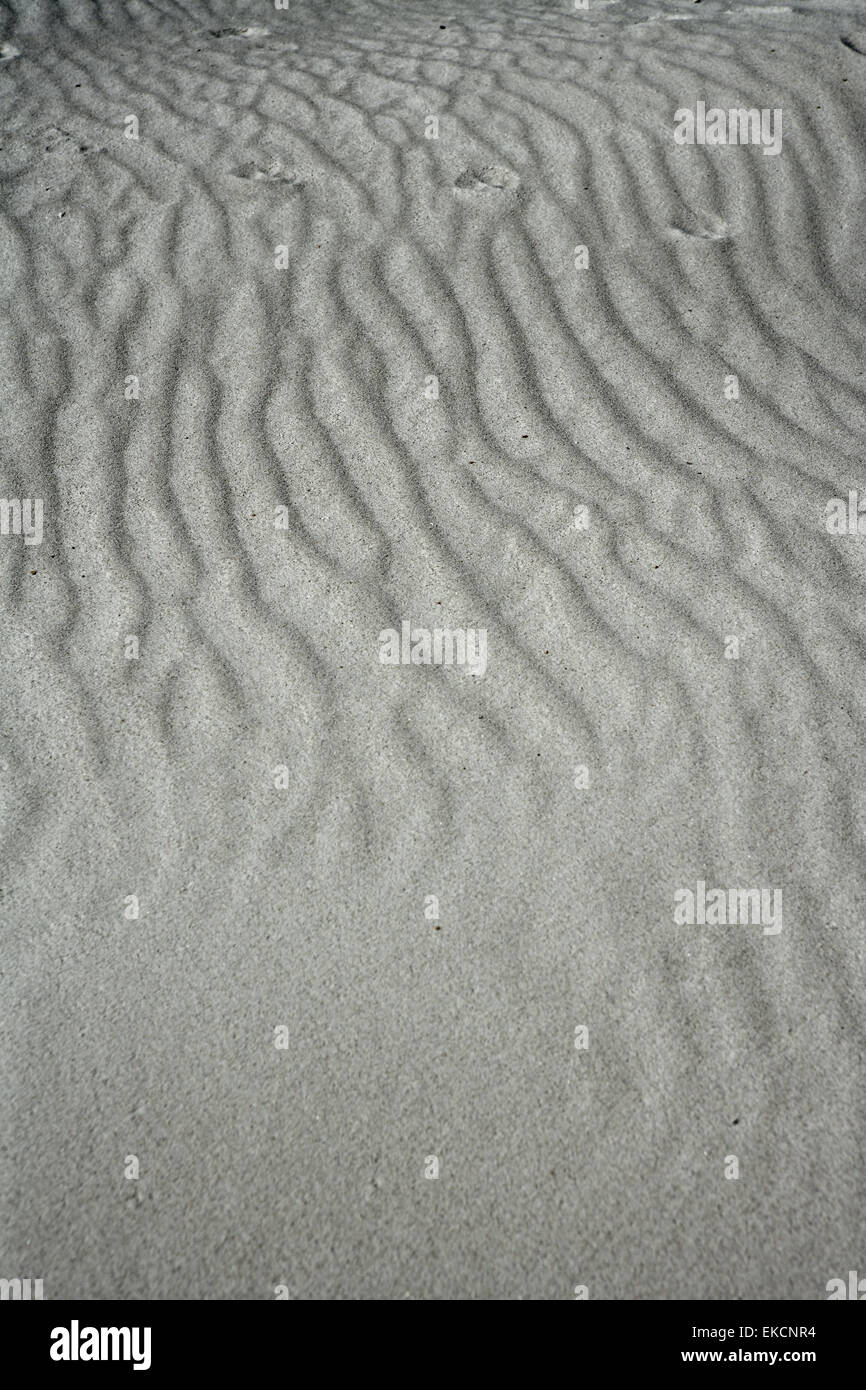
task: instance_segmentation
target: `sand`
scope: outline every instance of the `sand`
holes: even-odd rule
[[[864,537],[828,531],[826,505],[865,485],[863,471],[866,4],[459,2],[354,0],[11,2],[2,12],[0,182],[0,495],[43,504],[43,535],[0,534],[4,661],[0,665],[0,908],[3,920],[0,1277],[42,1277],[46,1299],[541,1299],[826,1299],[826,1284],[864,1262]],[[781,110],[781,145],[676,143],[676,111]],[[435,631],[486,633],[486,666],[432,659]],[[782,893],[781,923],[721,909],[738,889]],[[383,634],[409,623],[409,664],[382,662]]]

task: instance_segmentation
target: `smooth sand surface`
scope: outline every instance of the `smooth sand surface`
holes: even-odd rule
[[[866,1267],[864,1184],[864,691],[866,538],[827,531],[827,501],[865,490],[866,4],[639,3],[386,0],[213,0],[6,0],[0,61],[0,496],[44,500],[43,544],[1,535],[0,896],[3,923],[0,1277],[43,1277],[46,1297],[216,1299],[462,1299],[619,1299],[826,1298],[826,1281]],[[676,144],[674,112],[697,105],[782,111],[782,146]],[[380,632],[403,624],[487,632],[487,667],[381,663]],[[675,922],[675,894],[699,887],[781,890],[783,924]]]

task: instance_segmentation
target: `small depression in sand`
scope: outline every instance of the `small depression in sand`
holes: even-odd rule
[[[498,165],[487,165],[483,166],[473,166],[463,171],[454,182],[455,192],[486,195],[493,193],[515,193],[520,183],[518,175],[506,167]]]
[[[264,165],[258,164],[254,161],[247,161],[232,171],[232,176],[237,179],[270,184],[277,184],[290,191],[300,191],[304,186],[304,181],[297,176],[293,171],[285,169],[279,161],[271,161]]]

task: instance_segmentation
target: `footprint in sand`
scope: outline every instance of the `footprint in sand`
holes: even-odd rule
[[[215,38],[225,38],[229,37],[246,38],[256,38],[268,36],[269,31],[266,27],[256,26],[248,27],[232,27],[209,31],[210,35]]]
[[[293,172],[285,170],[280,161],[276,160],[270,162],[264,167],[251,161],[240,166],[232,172],[234,178],[274,185],[278,184],[293,191],[299,191],[305,187],[304,181],[298,178]]]
[[[503,166],[493,165],[471,167],[462,172],[456,180],[454,185],[455,191],[485,194],[492,192],[515,192],[519,185],[520,179],[514,172]]]
[[[710,214],[695,214],[686,210],[676,223],[669,225],[669,234],[675,239],[726,241],[730,236],[728,224],[720,218]]]

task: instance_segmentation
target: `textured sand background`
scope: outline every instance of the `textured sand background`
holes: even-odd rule
[[[46,1297],[271,1298],[282,1283],[294,1298],[570,1299],[582,1283],[592,1298],[825,1298],[826,1280],[866,1266],[864,1186],[864,538],[828,535],[824,505],[865,481],[866,5],[712,3],[449,3],[176,0],[6,3],[2,5],[0,496],[45,499],[44,544],[0,536],[3,1000],[0,1276],[44,1278]],[[402,622],[488,629],[488,671],[380,665],[378,633]],[[783,150],[675,145],[674,110],[697,103],[783,109]],[[783,889],[784,927],[674,925],[673,894],[697,883]]]

